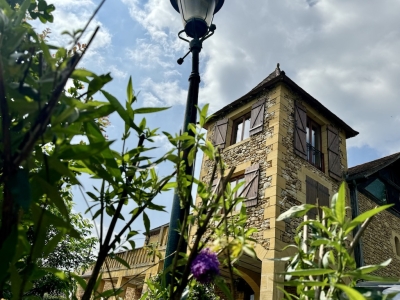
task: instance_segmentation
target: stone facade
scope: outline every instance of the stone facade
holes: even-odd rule
[[[400,278],[400,257],[396,252],[395,237],[400,238],[400,221],[399,216],[389,211],[383,211],[375,217],[367,228],[362,237],[362,247],[365,265],[379,264],[388,259],[392,258],[391,263],[386,268],[376,271],[374,274],[381,276],[396,278]],[[358,202],[360,214],[372,209],[378,205],[373,201],[358,191]]]
[[[340,169],[343,173],[347,171],[346,131],[337,122],[337,118],[331,113],[322,112],[316,106],[309,103],[308,99],[281,81],[254,94],[240,102],[224,108],[217,115],[207,126],[208,132],[207,138],[211,141],[217,124],[221,124],[223,119],[228,119],[228,127],[226,135],[226,143],[221,151],[221,155],[228,168],[236,166],[233,177],[242,175],[245,169],[257,163],[259,164],[258,200],[257,205],[247,208],[249,226],[257,228],[258,232],[253,237],[257,241],[258,257],[262,262],[260,283],[255,299],[281,299],[282,295],[274,282],[283,280],[275,274],[284,270],[284,264],[270,260],[291,254],[289,250],[281,251],[287,244],[292,242],[297,227],[302,220],[296,219],[284,222],[277,222],[276,218],[283,212],[295,205],[306,203],[306,177],[310,178],[327,188],[330,197],[337,192],[339,183],[338,178],[331,177],[328,168],[328,140],[327,127],[333,128],[338,132]],[[294,148],[295,122],[295,107],[300,103],[307,113],[307,117],[319,124],[321,132],[321,152],[325,154],[324,159],[325,168],[319,169],[303,158],[296,155]],[[232,125],[235,119],[249,112],[253,104],[261,100],[265,101],[263,131],[237,143],[231,144],[230,140],[233,130]],[[209,182],[211,175],[213,162],[204,157],[200,177],[203,182]],[[348,217],[352,216],[349,210]]]
[[[272,150],[272,145],[266,147],[265,145],[267,140],[272,138],[273,134],[273,128],[269,127],[269,123],[274,117],[274,112],[268,109],[276,104],[276,90],[272,90],[261,94],[253,100],[242,107],[240,112],[234,111],[227,111],[221,118],[229,117],[230,121],[228,127],[228,136],[232,131],[232,120],[238,114],[242,114],[249,111],[253,103],[262,99],[265,100],[265,106],[263,131],[260,133],[239,143],[227,146],[222,152],[222,157],[227,167],[227,170],[234,166],[236,167],[235,171],[232,177],[243,175],[246,168],[256,163],[260,164],[258,196],[258,204],[249,208],[247,212],[250,226],[258,229],[258,231],[253,237],[257,239],[262,246],[269,250],[270,239],[263,236],[263,231],[270,228],[270,222],[269,218],[265,219],[264,214],[265,209],[269,204],[269,198],[264,196],[265,189],[271,186],[272,176],[267,175],[266,170],[272,166],[271,162],[267,159]],[[213,167],[213,161],[204,158],[200,178],[204,182],[209,182]],[[214,126],[207,134],[209,141],[214,133]]]

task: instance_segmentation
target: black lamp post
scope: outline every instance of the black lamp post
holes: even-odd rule
[[[184,25],[184,29],[178,33],[179,38],[189,43],[189,52],[182,58],[178,59],[178,64],[182,64],[186,56],[191,52],[192,54],[192,70],[189,79],[189,87],[183,126],[183,131],[188,133],[188,127],[189,123],[196,124],[199,85],[200,81],[199,68],[199,56],[202,46],[202,42],[213,34],[216,27],[212,24],[213,16],[222,6],[225,0],[170,0],[172,5],[176,11],[180,13]],[[186,252],[187,244],[185,240],[179,245],[180,234],[185,234],[178,232],[178,225],[183,223],[184,216],[189,214],[190,206],[189,204],[181,208],[179,195],[175,192],[173,201],[168,236],[168,241],[166,251],[166,258],[164,264],[164,270],[173,263],[173,252]],[[188,166],[187,159],[190,149],[186,149],[183,156],[186,167],[185,173],[189,175],[193,175],[193,166]],[[190,41],[180,36],[184,31],[188,37],[193,38]],[[167,273],[167,282],[173,284],[171,276]],[[191,186],[187,188],[191,192]],[[190,130],[188,134],[193,134]]]

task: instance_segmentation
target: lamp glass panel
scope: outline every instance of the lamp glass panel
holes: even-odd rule
[[[184,27],[187,22],[194,18],[204,20],[209,27],[212,21],[216,3],[216,0],[179,0],[178,4]]]

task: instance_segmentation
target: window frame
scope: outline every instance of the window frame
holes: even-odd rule
[[[324,161],[324,154],[322,150],[322,126],[315,121],[307,115],[306,128],[306,138],[307,156],[306,160],[311,164],[323,172],[325,172]],[[316,141],[315,146],[312,145],[313,132],[313,128],[318,129],[314,131],[318,137]],[[316,155],[312,153],[316,151],[315,150],[319,152],[320,154],[320,165],[318,165],[316,158],[315,160]]]
[[[244,124],[247,121],[245,120],[249,120],[249,126],[248,130],[249,136],[250,138],[251,119],[251,111],[247,113],[246,113],[239,117],[234,120],[233,119],[232,127],[232,131],[230,144],[233,145],[245,140],[243,139],[245,131],[245,126],[242,126],[241,138],[240,140],[236,142],[237,136],[238,136],[238,132],[237,128],[240,123]]]
[[[231,186],[231,188],[234,188],[234,187],[232,187],[232,183],[235,182],[235,187],[236,187],[237,184],[241,182],[239,181],[242,180],[244,181],[244,185],[242,185],[242,189],[244,189],[246,185],[245,178],[245,174],[241,174],[241,175],[236,176],[232,178],[230,178],[229,182]],[[241,202],[241,204],[239,208],[237,210],[237,206],[239,205],[235,205],[231,211],[231,213],[237,212],[240,211],[241,207],[243,206],[243,202]],[[240,195],[237,194],[244,191],[244,190],[240,191],[236,191],[234,197],[235,198],[236,198]]]

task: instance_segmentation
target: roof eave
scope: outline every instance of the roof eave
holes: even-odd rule
[[[347,176],[346,179],[347,182],[356,181],[360,179],[368,178],[368,177],[381,170],[400,159],[400,152],[399,154],[395,156],[390,160],[374,168],[367,172],[361,172],[351,176]]]

